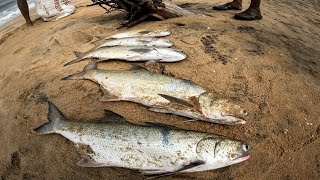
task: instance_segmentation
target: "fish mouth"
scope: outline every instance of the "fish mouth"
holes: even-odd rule
[[[250,154],[246,153],[240,156],[233,160],[243,161],[247,160],[248,158],[249,160]]]
[[[244,119],[238,118],[238,123],[236,124],[246,124],[246,121]]]
[[[244,119],[237,117],[236,117],[232,115],[226,115],[228,116],[224,116],[227,121],[229,118],[230,122],[225,124],[232,124],[230,125],[234,124],[232,125],[239,124],[246,124],[246,121]]]

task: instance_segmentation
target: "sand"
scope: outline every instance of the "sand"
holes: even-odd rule
[[[222,93],[236,101],[247,109],[250,114],[246,125],[226,126],[201,122],[185,122],[185,118],[171,115],[149,112],[145,106],[127,102],[100,102],[101,93],[97,84],[87,81],[61,81],[61,78],[82,70],[89,61],[85,61],[63,68],[64,64],[75,58],[73,51],[85,52],[94,46],[89,42],[95,40],[95,36],[107,36],[124,30],[116,30],[125,14],[117,10],[107,15],[101,7],[82,7],[90,1],[78,0],[72,2],[78,6],[75,14],[55,22],[44,22],[33,13],[34,26],[26,29],[22,16],[0,29],[0,143],[0,179],[139,179],[143,179],[139,172],[120,168],[82,168],[75,164],[81,159],[72,143],[58,135],[39,136],[32,133],[32,129],[47,121],[47,110],[46,97],[54,102],[65,114],[70,119],[82,121],[103,116],[103,109],[109,109],[122,115],[133,123],[141,123],[145,121],[156,121],[188,129],[214,133],[236,138],[246,141],[253,146],[251,158],[242,163],[212,171],[176,175],[167,179],[320,179],[320,123],[319,119],[320,95],[320,12],[319,1],[315,0],[263,0],[262,5],[263,20],[251,22],[236,21],[231,17],[238,11],[221,12],[213,11],[212,6],[226,1],[192,0],[177,0],[176,3],[191,11],[208,15],[184,17],[161,21],[144,22],[131,29],[169,29],[173,34],[167,38],[175,42],[175,47],[184,51],[189,55],[188,59],[179,63],[165,64],[165,70],[175,76],[191,80],[211,91]],[[126,69],[130,67],[127,63],[114,61],[99,64],[99,68],[108,69]],[[244,0],[244,8],[248,7],[248,2]]]

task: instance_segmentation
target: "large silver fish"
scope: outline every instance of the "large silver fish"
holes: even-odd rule
[[[133,30],[120,33],[112,35],[108,38],[120,38],[137,37],[162,37],[167,36],[171,34],[171,32],[167,30],[149,30],[141,29],[139,30]],[[108,39],[107,37],[106,39]]]
[[[146,175],[154,175],[152,177],[160,177],[168,175],[172,175],[179,172],[191,172],[212,170],[241,162],[249,158],[250,151],[251,147],[244,142],[226,137],[212,134],[171,128],[167,126],[161,125],[144,126],[131,124],[125,121],[123,117],[110,111],[106,111],[106,117],[96,123],[84,123],[67,120],[60,110],[53,104],[49,102],[49,111],[48,116],[49,122],[35,129],[36,134],[50,134],[55,133],[60,134],[74,143],[76,148],[83,158],[77,164],[85,167],[101,167],[110,166],[127,168],[139,170]]]
[[[147,61],[170,62],[176,62],[185,59],[187,55],[180,51],[175,49],[169,48],[156,47],[138,46],[115,46],[113,47],[102,47],[98,49],[94,49],[85,53],[78,53],[76,54],[78,58],[66,64],[64,66],[79,62],[85,59],[91,58],[98,59],[95,61],[114,60],[121,60],[134,62],[141,61]]]
[[[104,47],[109,46],[107,47],[116,46],[146,46],[165,47],[170,47],[174,44],[168,40],[164,39],[157,38],[151,37],[129,37],[131,38],[107,39],[103,39],[95,42],[94,44],[96,45],[95,49],[97,49],[101,47]]]
[[[151,107],[149,110],[152,111],[166,113],[170,113],[191,118],[195,120],[200,120],[223,124],[244,124],[247,113],[243,108],[224,97],[210,93],[200,86],[190,81],[160,74],[151,72],[141,68],[123,71],[107,70],[96,70],[96,62],[92,62],[84,68],[83,72],[63,78],[63,80],[88,79],[97,83],[98,83],[104,92],[103,101],[130,101],[142,104]]]

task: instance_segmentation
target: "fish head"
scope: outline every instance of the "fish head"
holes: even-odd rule
[[[244,119],[246,118],[248,114],[246,110],[234,102],[227,98],[213,93],[204,93],[199,96],[199,101],[200,109],[205,118],[204,120],[211,122],[216,122],[216,123],[233,125],[236,124],[245,124],[246,122]]]
[[[244,142],[238,140],[221,137],[208,137],[203,139],[198,142],[196,151],[200,158],[201,156],[202,160],[204,160],[209,163],[215,163],[219,162],[219,164],[222,167],[241,162],[248,159],[250,156],[251,146]]]
[[[162,61],[163,62],[176,62],[181,61],[187,58],[187,55],[182,51],[176,49],[166,48],[166,51],[163,52],[165,56]]]

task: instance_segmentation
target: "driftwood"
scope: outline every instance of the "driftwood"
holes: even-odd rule
[[[126,22],[121,25],[129,27],[136,24],[144,20],[149,17],[154,17],[161,20],[171,18],[188,15],[194,14],[174,4],[172,0],[92,0],[94,3],[88,6],[98,5],[103,8],[108,12],[113,9],[124,10],[127,14],[126,18]],[[109,9],[103,7],[108,5]]]

